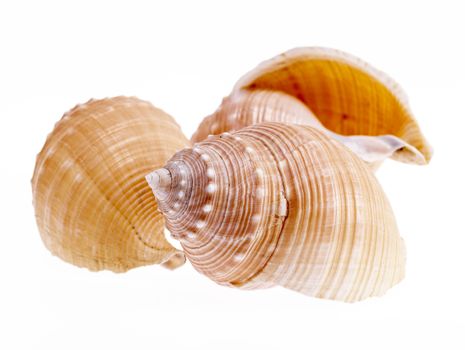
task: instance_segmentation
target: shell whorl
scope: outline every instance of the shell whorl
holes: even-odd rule
[[[150,190],[146,185],[144,177],[154,167],[161,166],[177,151],[190,144],[172,117],[147,102],[132,97],[116,97],[91,101],[77,106],[63,116],[47,139],[42,151],[38,154],[32,182],[32,187],[36,220],[44,243],[53,254],[70,263],[93,270],[105,269],[120,272],[143,265],[162,263],[169,268],[174,268],[185,263],[184,254],[170,245],[164,236],[164,220],[157,207]]]
[[[220,137],[221,143],[207,141],[191,149],[187,149],[177,153],[164,168],[171,174],[170,194],[163,199],[158,198],[159,207],[166,217],[167,228],[175,238],[180,240],[184,250],[192,263],[198,270],[221,284],[241,284],[253,277],[255,267],[272,252],[259,250],[259,245],[274,246],[280,226],[284,218],[286,205],[279,202],[282,198],[279,193],[265,196],[274,187],[268,165],[271,159],[261,159],[266,155],[254,151],[251,144],[243,146],[239,137],[233,138],[227,134]],[[269,227],[269,220],[275,220],[275,229],[260,235],[260,227]],[[246,258],[246,253],[253,250],[260,254]],[[245,158],[237,158],[237,153],[246,152],[249,156]],[[224,213],[224,220],[218,221],[216,217],[218,213]],[[239,171],[239,177],[234,174],[233,170]],[[263,162],[263,167],[255,165]]]
[[[279,285],[313,296],[348,301],[360,300],[370,296],[380,295],[403,278],[405,253],[390,206],[381,188],[367,166],[348,149],[313,127],[268,123],[263,123],[237,131],[210,138],[174,155],[161,171],[170,176],[168,196],[158,199],[159,207],[166,219],[167,227],[175,238],[179,239],[187,257],[196,269],[218,283],[247,289],[262,288]]]
[[[196,131],[191,138],[191,142],[197,142],[205,140],[210,135],[215,135],[227,132],[236,131],[244,127],[257,124],[264,122],[278,122],[291,124],[310,125],[324,130],[323,125],[307,106],[296,98],[288,94],[278,91],[267,90],[245,91],[240,90],[223,99],[222,103],[216,111],[201,122]]]

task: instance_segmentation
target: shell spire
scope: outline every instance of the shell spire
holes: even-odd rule
[[[171,188],[171,174],[166,168],[162,168],[153,172],[146,176],[146,180],[149,184],[156,198],[162,199],[166,198]]]

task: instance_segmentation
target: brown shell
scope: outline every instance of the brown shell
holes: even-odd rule
[[[387,136],[399,138],[404,145],[397,148],[392,155],[393,159],[409,163],[423,164],[428,163],[432,155],[432,150],[422,133],[409,107],[406,95],[392,79],[354,56],[333,49],[309,47],[293,49],[262,63],[238,81],[231,95],[233,98],[239,91],[249,91],[266,90],[285,93],[303,102],[328,130],[341,135]],[[204,121],[191,139],[195,142],[203,140],[208,128],[212,135],[232,130],[231,125],[223,125],[216,120],[217,130],[208,125],[212,119]],[[282,121],[283,117],[273,120],[270,116],[266,121]],[[222,104],[230,102],[227,98]]]
[[[164,222],[144,177],[152,168],[161,166],[177,151],[190,144],[172,117],[147,102],[128,97],[117,97],[103,100],[91,100],[85,104],[77,106],[63,116],[47,139],[42,151],[38,154],[32,182],[33,197],[37,223],[44,243],[53,254],[70,263],[93,270],[105,269],[120,272],[139,266],[164,262],[167,267],[174,268],[185,262],[184,255],[169,244],[164,236]]]
[[[187,257],[195,268],[219,284],[247,289],[262,288],[278,285],[312,296],[351,302],[382,294],[404,277],[405,252],[391,208],[379,184],[366,164],[344,146],[313,127],[272,123],[262,123],[200,142],[192,148],[180,151],[161,169],[149,174],[148,179],[158,199],[159,207],[165,216],[167,226],[174,238],[179,239]]]

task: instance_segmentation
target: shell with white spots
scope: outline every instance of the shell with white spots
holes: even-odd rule
[[[389,203],[379,184],[366,164],[346,148],[320,131],[312,127],[274,123],[262,123],[233,132],[231,137],[215,137],[196,144],[196,150],[185,149],[175,154],[164,167],[151,173],[147,178],[166,220],[167,227],[175,239],[179,240],[187,257],[195,268],[219,284],[247,289],[281,286],[312,296],[351,302],[383,294],[404,277],[405,251]],[[183,181],[185,196],[179,201],[177,194]],[[208,176],[208,169],[213,169],[216,175],[213,179]],[[207,190],[213,184],[215,191]],[[173,203],[181,203],[177,209]]]
[[[293,49],[262,63],[239,80],[231,93],[222,103],[215,113],[205,118],[192,137],[193,142],[204,140],[208,134],[219,134],[262,122],[281,122],[317,126],[347,146],[369,163],[377,163],[388,157],[407,163],[424,164],[428,163],[432,155],[432,150],[422,133],[410,109],[406,95],[391,78],[359,59],[349,54],[329,48],[309,47]]]
[[[33,198],[37,224],[46,247],[55,255],[70,263],[93,270],[106,269],[121,272],[139,266],[156,263],[162,263],[171,269],[185,262],[184,254],[172,247],[164,237],[164,221],[150,190],[146,185],[145,176],[152,168],[162,166],[175,152],[190,144],[172,117],[148,103],[135,98],[117,97],[103,100],[92,100],[69,111],[56,125],[38,156],[32,181]]]

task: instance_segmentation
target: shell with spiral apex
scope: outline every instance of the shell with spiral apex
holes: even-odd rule
[[[250,289],[281,286],[315,297],[351,302],[383,294],[404,277],[405,250],[389,203],[379,184],[367,165],[348,149],[319,130],[309,126],[274,123],[263,123],[210,138],[175,154],[164,167],[147,175],[147,179],[154,192],[171,234],[179,240],[188,259],[197,270],[221,285]]]
[[[322,130],[330,132],[330,136],[346,142],[353,150],[360,149],[356,153],[368,162],[379,161],[387,157],[407,163],[422,164],[428,163],[432,155],[432,150],[422,133],[409,107],[406,95],[396,83],[386,75],[352,55],[328,48],[309,47],[293,49],[262,63],[238,81],[230,95],[213,115],[204,119],[192,138],[193,143],[204,140],[208,134],[218,134],[239,129],[239,125],[243,126],[252,125],[260,121],[281,122],[296,122],[296,113],[301,113],[297,124],[313,125],[316,118],[319,122]],[[296,105],[296,101],[307,107],[307,111]],[[261,91],[265,94],[261,95],[252,94]],[[357,135],[357,139],[345,137]],[[283,95],[290,96],[283,99]]]
[[[105,269],[120,272],[142,265],[162,263],[169,268],[175,268],[185,262],[184,254],[170,245],[164,236],[164,219],[158,211],[150,189],[146,185],[145,176],[152,168],[161,166],[177,151],[190,144],[172,117],[148,103],[135,98],[117,97],[103,100],[92,100],[69,111],[56,125],[37,157],[32,183],[33,199],[37,223],[44,243],[53,254],[70,263],[93,270]]]

